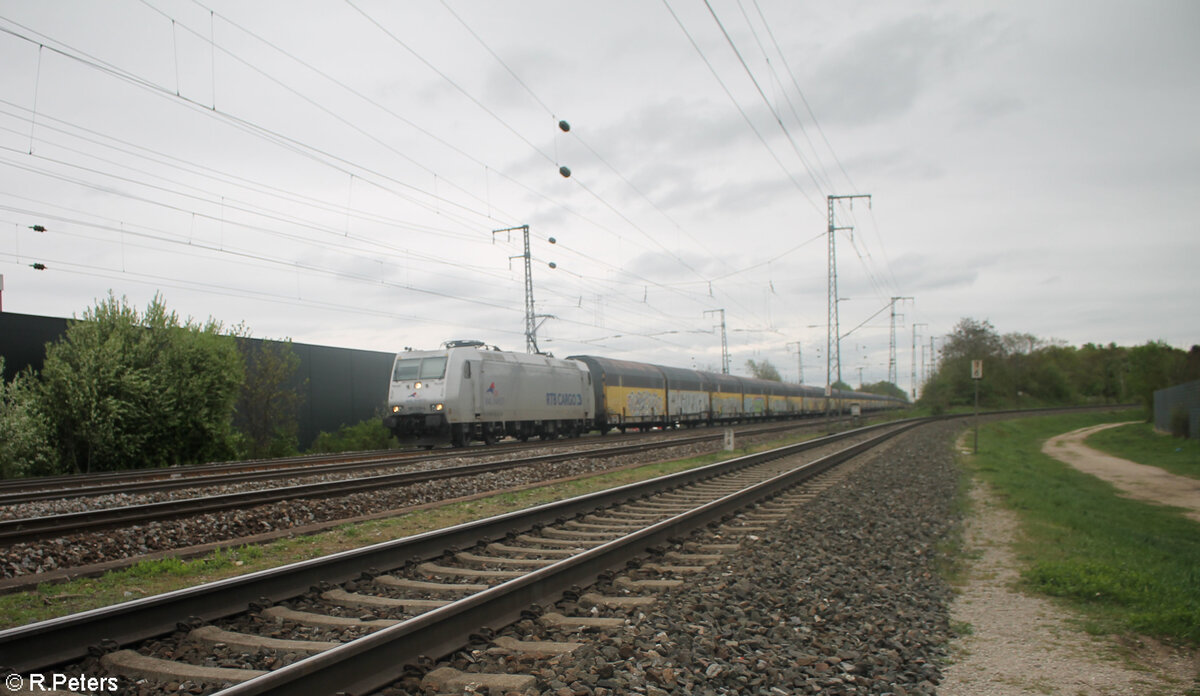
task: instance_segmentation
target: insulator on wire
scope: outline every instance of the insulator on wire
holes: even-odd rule
[[[34,263],[29,266],[37,271],[46,270],[47,267],[42,263]]]
[[[570,124],[564,120],[560,120],[558,124],[559,128],[564,132],[570,132]]]
[[[46,228],[42,225],[37,225],[29,226],[29,230],[30,229],[36,232],[45,232]]]
[[[561,175],[565,178],[569,178],[571,176],[571,172],[569,168],[565,166],[560,166],[559,171]]]

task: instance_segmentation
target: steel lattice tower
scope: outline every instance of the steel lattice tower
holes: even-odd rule
[[[509,259],[524,258],[525,315],[525,327],[526,349],[528,353],[534,354],[540,353],[536,338],[536,332],[538,327],[537,318],[550,318],[551,315],[535,315],[531,264],[530,231],[528,224],[516,227],[493,230],[493,235],[521,230],[523,234],[523,254],[519,256],[510,256]],[[549,241],[552,245],[555,241],[552,236]],[[555,264],[551,263],[549,267],[554,268]]]
[[[834,367],[836,368],[837,382],[841,382],[840,337],[840,331],[838,315],[838,306],[835,235],[838,229],[835,224],[834,200],[852,200],[856,198],[865,198],[870,201],[870,194],[855,194],[851,195],[827,195],[828,215],[828,307],[826,365],[826,409],[828,413],[828,399],[831,394],[832,383],[830,378]]]
[[[898,386],[898,373],[896,347],[896,319],[895,302],[905,300],[912,300],[912,297],[892,297],[890,302],[891,308],[890,333],[889,358],[888,381],[892,384]]]
[[[730,374],[730,360],[727,343],[725,315],[725,309],[708,310],[704,311],[704,314],[719,313],[721,318],[720,322],[721,336],[722,360],[722,374]]]

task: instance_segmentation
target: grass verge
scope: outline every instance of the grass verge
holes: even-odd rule
[[[1085,613],[1085,628],[1094,633],[1140,633],[1200,645],[1200,525],[1171,509],[1119,497],[1112,485],[1078,471],[1041,452],[1042,443],[1050,437],[1086,426],[1126,419],[1128,414],[1110,412],[1029,418],[997,422],[980,428],[980,454],[966,459],[968,468],[995,488],[1007,506],[1020,514],[1023,538],[1018,542],[1018,557],[1026,566],[1022,573],[1023,582],[1033,590],[1065,599]]]
[[[284,539],[266,544],[229,549],[188,560],[173,558],[147,561],[95,578],[83,578],[60,584],[41,584],[37,590],[0,595],[0,629],[9,628],[257,571],[454,525],[648,479],[787,444],[813,439],[815,434],[786,437],[763,445],[604,473],[533,488],[498,493],[491,496],[414,511],[391,518],[341,526],[321,533]]]
[[[1177,475],[1200,479],[1200,440],[1183,439],[1155,431],[1151,423],[1141,422],[1100,431],[1088,437],[1085,444],[1101,451],[1139,463],[1159,467]]]

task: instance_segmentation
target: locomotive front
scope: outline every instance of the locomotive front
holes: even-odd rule
[[[445,441],[449,434],[446,377],[451,350],[436,351],[416,351],[399,354],[395,361],[389,390],[388,412],[382,423],[401,441],[415,439],[418,445],[431,445]]]

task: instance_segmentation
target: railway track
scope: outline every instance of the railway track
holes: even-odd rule
[[[37,517],[0,520],[0,544],[28,543],[75,533],[102,530],[251,507],[285,500],[329,498],[382,489],[576,459],[613,457],[719,440],[724,436],[722,432],[708,432],[677,437],[635,440],[632,444],[593,445],[584,449],[572,448],[549,454],[343,479],[241,492],[179,499],[147,504],[105,508]],[[404,459],[322,465],[303,469],[306,475],[315,473],[315,469],[377,468],[389,464],[409,464],[425,460]],[[193,483],[155,481],[124,484],[122,492],[137,490],[139,485],[150,488],[196,485],[196,479],[187,479]],[[796,428],[794,424],[776,424],[744,430],[743,434],[767,434]],[[278,470],[272,472],[239,473],[232,476],[237,480],[276,478],[281,475]],[[495,449],[481,450],[478,456],[495,455]],[[66,495],[83,495],[82,489],[74,489]]]
[[[646,439],[647,433],[640,433],[572,441],[521,443],[515,442],[439,451],[391,451],[385,450],[208,464],[194,466],[21,479],[0,480],[0,507],[47,500],[63,500],[112,494],[181,490],[230,484],[356,472],[397,466],[436,465],[443,461],[504,456],[555,445],[582,449],[603,447],[622,442],[633,442]],[[826,425],[826,421],[791,422],[787,424],[774,423],[766,425],[741,426],[737,431],[740,435],[808,427],[816,428]],[[682,438],[691,442],[696,436],[668,432],[652,434],[659,440]],[[721,436],[710,433],[699,437],[717,438]]]
[[[632,563],[645,572],[671,576],[685,573],[732,548],[684,546],[681,540],[710,525],[726,525],[727,535],[760,533],[801,497],[786,498],[794,487],[918,424],[913,422],[864,428],[647,481],[301,563],[0,632],[0,653],[8,667],[22,674],[56,667],[67,673],[83,674],[96,667],[130,680],[149,679],[176,686],[233,684],[223,694],[336,693],[367,694],[399,679],[413,679],[428,658],[438,659],[468,644],[472,635],[484,635],[521,619],[602,625],[601,615],[566,617],[542,610],[566,594],[604,614],[602,607],[649,600],[641,595],[678,578],[658,580],[621,575],[620,571]],[[162,661],[133,646],[166,634],[199,645],[234,645],[248,653],[266,653],[257,670]],[[599,580],[604,587],[621,587],[626,596],[605,596],[580,592]],[[444,669],[419,675],[431,683],[458,678]],[[498,649],[547,651],[552,646],[508,644]],[[254,627],[276,634],[264,638]]]

